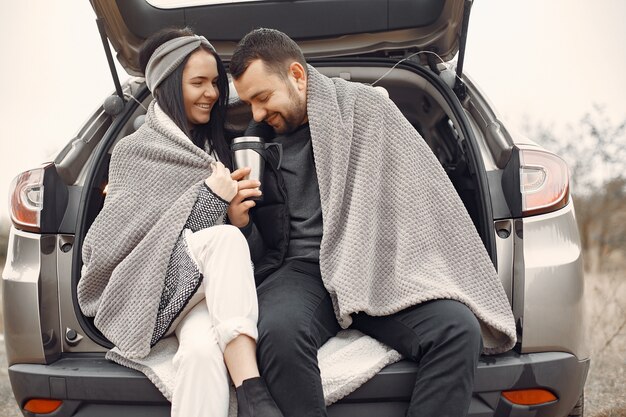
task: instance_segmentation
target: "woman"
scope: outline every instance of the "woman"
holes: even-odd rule
[[[160,339],[175,334],[179,342],[179,349],[173,361],[177,371],[172,403],[172,416],[227,416],[229,402],[228,373],[237,388],[238,416],[281,416],[257,370],[256,349],[258,307],[248,246],[242,234],[234,226],[223,224],[229,204],[233,198],[241,199],[260,194],[256,189],[238,191],[236,179],[248,173],[246,169],[231,174],[229,148],[223,129],[228,93],[228,83],[224,66],[210,43],[187,29],[167,29],[149,37],[140,50],[140,63],[155,100],[150,105],[145,122],[136,132],[122,139],[114,148],[109,169],[109,187],[103,208],[89,230],[83,245],[83,271],[78,287],[78,299],[84,315],[95,317],[94,324],[128,358],[144,358]]]

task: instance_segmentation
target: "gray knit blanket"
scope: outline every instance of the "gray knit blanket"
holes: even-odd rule
[[[432,299],[455,299],[467,305],[480,321],[485,354],[501,353],[512,348],[517,340],[511,307],[493,265],[463,204],[444,170],[430,148],[390,99],[371,87],[337,78],[327,78],[309,65],[307,107],[323,215],[323,235],[320,254],[320,264],[323,281],[332,298],[339,323],[346,329],[351,323],[350,313],[362,311],[374,316],[388,315]]]
[[[204,179],[209,176],[212,157],[192,143],[170,119],[156,117],[154,100],[148,110],[145,123],[134,133],[120,140],[114,147],[109,168],[108,193],[101,211],[89,229],[82,247],[83,267],[77,290],[78,302],[84,315],[94,317],[96,326],[127,358],[143,358],[150,352],[152,337],[171,253],[195,202]]]

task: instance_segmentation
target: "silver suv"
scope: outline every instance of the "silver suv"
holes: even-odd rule
[[[164,0],[91,0],[112,69],[112,57],[107,38],[117,51],[117,58],[131,75],[140,76],[136,61],[137,49],[145,38],[163,27],[188,25],[211,40],[227,64],[238,40],[253,27],[277,27],[298,41],[311,64],[324,74],[382,86],[431,147],[459,193],[497,270],[510,302],[517,326],[518,344],[508,353],[480,358],[469,416],[583,416],[583,389],[590,361],[583,333],[583,279],[581,250],[573,205],[569,195],[568,169],[562,159],[528,140],[511,134],[473,81],[462,70],[471,0],[316,0],[281,2],[238,2],[204,1],[168,2]],[[75,297],[81,269],[81,246],[86,233],[104,203],[111,152],[117,141],[138,128],[151,97],[142,78],[134,76],[121,86],[113,69],[116,90],[53,161],[19,175],[11,186],[12,225],[6,266],[3,275],[5,338],[11,384],[18,404],[26,416],[168,416],[170,404],[142,374],[105,360],[105,352],[113,346],[80,311]],[[330,416],[403,416],[412,392],[416,366],[405,361],[390,365],[355,392],[328,408]],[[242,133],[251,117],[250,109],[239,103],[229,110],[227,130],[233,137]],[[449,62],[457,55],[455,69]]]

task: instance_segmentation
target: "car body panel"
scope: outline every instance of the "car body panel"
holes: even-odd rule
[[[19,362],[46,363],[58,356],[59,333],[58,328],[58,301],[57,296],[54,251],[55,235],[42,235],[21,231],[11,227],[6,262],[2,276],[4,323],[5,343],[8,364]],[[47,291],[41,291],[45,285]]]
[[[504,198],[501,181],[502,169],[506,166],[514,146],[531,147],[535,149],[544,149],[522,135],[510,133],[499,119],[497,113],[488,100],[468,75],[463,74],[468,88],[468,99],[463,103],[481,135],[475,134],[478,140],[486,145],[481,150],[492,157],[495,167],[488,171],[492,206],[496,228],[496,241],[498,248],[498,272],[508,295],[512,294],[512,307],[518,330],[524,328],[520,338],[522,352],[561,351],[573,353],[580,359],[588,358],[590,353],[584,330],[584,277],[582,263],[582,252],[575,215],[574,205],[571,199],[564,208],[550,213],[521,218],[513,218]],[[499,230],[508,238],[500,238]],[[489,162],[489,157],[483,157],[484,161]],[[511,281],[509,293],[508,276]],[[508,253],[501,253],[504,248]]]
[[[590,353],[585,335],[584,278],[582,263],[582,250],[578,232],[573,203],[558,211],[542,215],[523,218],[523,250],[524,272],[515,278],[523,281],[524,300],[523,305],[524,328],[522,352],[530,352],[556,350],[565,350],[574,354],[579,358],[588,358]]]
[[[464,7],[464,0],[367,0],[357,2],[353,0],[310,0],[267,2],[250,2],[161,9],[154,7],[144,0],[90,0],[96,15],[104,21],[106,34],[117,53],[118,60],[129,74],[141,75],[137,58],[140,45],[151,34],[163,27],[174,26],[190,26],[198,33],[210,40],[223,60],[228,61],[238,41],[249,31],[257,27],[271,27],[284,31],[298,42],[307,58],[314,58],[358,55],[393,51],[400,56],[407,50],[432,50],[445,60],[451,60],[458,51]],[[303,26],[302,21],[319,21],[322,17],[325,24]]]
[[[502,284],[510,304],[513,305],[513,264],[514,240],[511,233],[513,226],[513,221],[509,219],[494,222],[497,259],[498,268],[497,269],[498,275]]]
[[[59,313],[60,327],[62,335],[62,352],[97,352],[106,351],[106,348],[98,344],[89,338],[83,329],[77,317],[80,311],[74,303],[72,295],[73,292],[71,279],[59,279]],[[57,252],[57,268],[59,277],[72,277],[74,235],[59,235],[59,239],[66,245],[69,245],[66,250]]]

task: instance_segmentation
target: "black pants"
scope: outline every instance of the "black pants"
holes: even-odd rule
[[[259,306],[259,323],[258,356],[260,371],[266,380],[271,393],[285,417],[326,416],[317,355],[318,349],[340,330],[333,309],[330,297],[323,285],[317,264],[292,260],[266,279],[258,288]],[[389,316],[373,317],[363,313],[354,314],[352,327],[379,340],[420,365],[407,416],[440,417],[466,416],[472,393],[474,374],[482,346],[479,324],[476,318],[464,304],[450,300],[435,300],[418,305]]]

